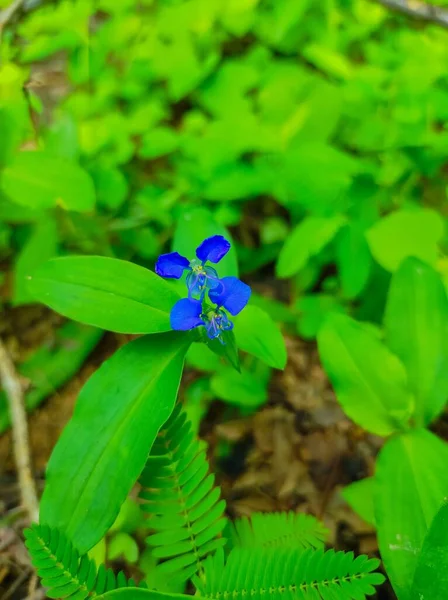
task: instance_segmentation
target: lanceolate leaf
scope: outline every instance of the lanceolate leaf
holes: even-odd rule
[[[375,476],[375,515],[378,532],[380,552],[387,572],[397,595],[400,600],[410,600],[411,589],[414,573],[425,537],[435,515],[448,494],[448,445],[427,430],[415,430],[390,439],[380,453]]]
[[[418,425],[426,425],[439,414],[448,398],[448,301],[445,289],[439,274],[431,267],[415,258],[408,258],[400,267],[392,279],[386,309],[385,319],[386,339],[388,345],[402,361],[407,369],[409,382],[416,399],[415,418]]]
[[[115,520],[120,507],[143,468],[149,451],[159,429],[171,414],[176,397],[189,337],[184,333],[173,333],[142,337],[124,346],[95,373],[81,391],[73,416],[58,442],[48,464],[47,481],[41,504],[41,522],[64,530],[79,551],[84,552],[94,546]]]
[[[412,410],[412,398],[407,389],[406,371],[398,358],[392,354],[371,330],[344,315],[334,313],[327,320],[318,335],[319,352],[323,364],[334,387],[338,399],[348,416],[364,428],[378,435],[387,435],[404,426]]]
[[[321,251],[335,236],[344,223],[344,218],[340,214],[329,218],[310,216],[305,218],[291,233],[288,237],[280,253],[277,265],[277,275],[282,278],[290,277],[305,267],[310,259]]]
[[[170,330],[169,312],[179,297],[168,283],[147,269],[126,261],[96,256],[73,256],[53,259],[40,266],[29,280],[29,289],[34,298],[49,306],[63,315],[86,324],[121,333],[156,333]]]
[[[411,600],[445,600],[448,588],[448,504],[444,504],[437,513],[425,538],[420,556],[417,565],[411,595]]]
[[[270,366],[279,369],[284,369],[287,358],[285,343],[282,334],[277,326],[267,313],[257,306],[247,306],[235,320],[235,335],[238,346],[243,350],[253,355],[262,360]]]

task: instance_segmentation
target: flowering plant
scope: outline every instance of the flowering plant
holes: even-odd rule
[[[217,264],[226,255],[232,245],[221,235],[215,235],[204,240],[196,249],[196,257],[190,261],[176,252],[161,255],[157,261],[155,268],[157,274],[165,278],[180,279],[187,270],[186,284],[188,291],[188,297],[177,301],[170,313],[170,322],[173,330],[185,331],[204,326],[209,339],[217,339],[224,344],[222,333],[233,329],[233,323],[229,318],[227,312],[234,316],[240,313],[247,304],[251,294],[251,288],[236,277],[230,276],[220,279],[215,268],[206,263],[210,262]]]

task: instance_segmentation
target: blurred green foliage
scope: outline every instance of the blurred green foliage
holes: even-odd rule
[[[13,266],[12,302],[16,305],[31,302],[25,278],[51,256],[78,253],[123,258],[151,267],[158,254],[190,237],[205,238],[211,226],[230,229],[236,245],[240,273],[265,292],[264,278],[288,279],[287,286],[273,285],[269,293],[282,303],[254,294],[253,302],[301,337],[313,339],[329,313],[347,313],[358,319],[381,323],[390,276],[408,255],[416,256],[437,269],[448,283],[446,167],[448,148],[448,32],[441,27],[412,21],[370,0],[327,0],[321,3],[287,0],[65,0],[25,3],[3,30],[0,61],[0,258]],[[237,386],[217,373],[211,383],[215,396],[254,406],[267,397],[264,374],[254,387],[250,382],[259,367],[251,362]],[[229,256],[228,272],[236,270],[236,255]],[[246,397],[244,377],[255,393]],[[203,388],[202,401],[211,392]]]

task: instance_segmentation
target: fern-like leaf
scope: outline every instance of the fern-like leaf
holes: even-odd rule
[[[285,512],[283,513],[253,513],[249,518],[245,517],[237,520],[229,526],[227,531],[233,547],[248,548],[291,547],[299,549],[316,548],[322,548],[329,532],[322,523],[312,516],[301,513]]]
[[[95,562],[86,555],[81,556],[62,532],[44,525],[35,524],[25,531],[26,545],[29,551],[32,563],[42,581],[42,585],[47,589],[47,598],[68,598],[72,600],[82,600],[99,596],[108,591],[124,587],[135,587],[136,583],[132,579],[128,580],[121,571],[116,577],[112,570],[105,568],[102,564],[97,570]]]
[[[245,549],[236,548],[231,551],[226,561],[222,550],[205,561],[205,576],[201,579],[195,577],[194,582],[200,595],[212,600],[219,600],[223,598],[242,599],[248,597],[252,600],[364,600],[366,596],[375,593],[374,585],[382,584],[384,578],[381,574],[372,572],[378,567],[379,561],[363,555],[354,558],[353,553],[309,549],[301,552],[291,548]]]
[[[149,527],[157,532],[147,538],[148,545],[152,547],[153,555],[165,560],[156,567],[159,575],[168,576],[172,581],[185,582],[196,573],[202,571],[202,564],[205,556],[225,544],[225,540],[219,536],[226,523],[224,516],[225,502],[220,499],[220,489],[214,486],[214,475],[210,474],[205,450],[196,438],[183,410],[178,405],[157,439],[140,480],[143,489],[139,496],[143,502],[142,507],[149,517]]]

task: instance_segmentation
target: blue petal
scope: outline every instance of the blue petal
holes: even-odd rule
[[[218,263],[227,253],[232,245],[221,235],[215,235],[204,240],[196,250],[196,255],[204,264],[207,260],[213,263]]]
[[[179,279],[182,275],[184,270],[189,267],[189,261],[178,253],[176,251],[159,256],[155,266],[155,271],[160,277]]]
[[[204,323],[200,316],[202,312],[202,303],[195,300],[186,298],[178,301],[173,307],[170,314],[170,323],[173,330],[177,330],[184,331],[192,329],[205,324]]]
[[[251,288],[236,277],[228,276],[230,277],[225,277],[220,280],[223,285],[223,290],[210,290],[209,295],[210,300],[219,306],[223,306],[230,313],[235,316],[247,305],[251,294]]]

